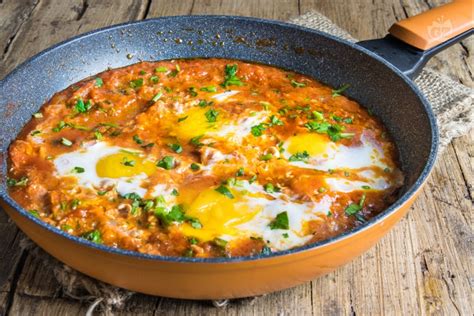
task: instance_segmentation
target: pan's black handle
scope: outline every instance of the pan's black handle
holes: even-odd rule
[[[362,41],[358,44],[370,50],[384,58],[400,70],[406,75],[411,78],[415,77],[421,70],[428,60],[437,53],[458,42],[474,33],[473,0],[458,0],[446,5],[438,7],[429,11],[402,21],[396,23],[389,30],[390,34],[381,39]]]

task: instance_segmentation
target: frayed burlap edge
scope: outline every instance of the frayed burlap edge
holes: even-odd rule
[[[442,147],[446,146],[453,138],[467,133],[474,125],[474,111],[473,104],[474,94],[473,90],[458,83],[429,69],[425,69],[414,81],[430,103],[437,117],[440,129]],[[64,293],[69,297],[90,304],[87,315],[91,315],[96,308],[100,307],[102,312],[107,315],[112,314],[113,308],[121,308],[134,293],[96,280],[82,274],[59,262],[32,243],[26,236],[22,243],[22,247],[29,250],[31,254],[51,266],[55,277],[61,286]],[[292,23],[319,30],[355,43],[356,40],[345,31],[334,24],[331,20],[317,12],[311,12],[289,21]],[[224,308],[229,304],[228,300],[213,301],[214,307]],[[88,293],[85,296],[79,293]],[[252,299],[251,304],[256,301]]]

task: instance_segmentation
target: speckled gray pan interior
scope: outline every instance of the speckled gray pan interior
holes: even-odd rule
[[[0,146],[2,155],[0,197],[24,216],[59,234],[64,233],[46,225],[23,210],[6,193],[6,153],[10,143],[35,111],[55,93],[82,79],[107,69],[125,66],[144,60],[150,61],[179,58],[212,57],[231,58],[257,62],[293,70],[313,77],[333,87],[350,84],[346,94],[370,110],[384,122],[399,148],[401,164],[406,178],[406,184],[398,201],[383,213],[364,225],[372,225],[386,216],[409,198],[424,181],[434,163],[437,147],[437,131],[434,117],[428,104],[410,80],[385,61],[361,47],[316,31],[279,22],[251,18],[216,16],[184,16],[161,18],[119,25],[85,34],[48,49],[21,65],[0,82]],[[125,253],[129,252],[93,245],[104,250]],[[197,261],[196,258],[182,258],[174,260]],[[85,240],[68,236],[82,243],[91,244]],[[319,246],[315,244],[289,251]]]

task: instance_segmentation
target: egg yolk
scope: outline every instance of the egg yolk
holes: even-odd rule
[[[201,135],[203,135],[210,131],[217,130],[217,127],[219,120],[216,122],[209,122],[206,116],[206,112],[210,110],[209,106],[205,108],[199,107],[193,107],[184,114],[181,118],[182,120],[172,127],[174,133],[176,137],[185,141],[188,141],[192,138]]]
[[[245,205],[245,200],[241,193],[231,190],[235,198],[230,198],[210,188],[200,192],[197,196],[186,209],[186,215],[199,219],[202,225],[202,229],[196,229],[187,224],[182,225],[182,231],[185,235],[195,237],[203,241],[208,241],[220,236],[227,235],[234,236],[239,234],[239,229],[235,227],[249,221],[261,210],[254,208],[250,209],[249,205]]]
[[[301,153],[305,151],[311,156],[327,156],[327,147],[329,146],[327,137],[323,135],[315,133],[306,133],[300,134],[291,137],[287,139],[288,146],[287,150],[290,154],[294,154]]]
[[[112,178],[129,177],[144,173],[149,176],[155,172],[156,168],[155,164],[151,161],[147,160],[137,154],[125,152],[121,152],[106,156],[100,159],[96,165],[96,171],[98,176],[101,177]]]

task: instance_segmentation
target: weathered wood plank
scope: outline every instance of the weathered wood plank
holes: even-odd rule
[[[111,0],[103,1],[97,1],[89,3],[81,0],[61,1],[49,0],[41,0],[34,11],[30,18],[23,24],[10,44],[8,52],[3,56],[3,60],[0,64],[0,74],[5,74],[10,71],[17,65],[29,57],[54,44],[73,36],[101,27],[122,22],[144,17],[147,6],[147,1],[115,1]]]
[[[7,54],[10,49],[10,45],[17,35],[19,30],[35,9],[39,1],[40,0],[28,0],[24,1],[6,0],[4,1],[0,1],[0,30],[3,30],[0,34],[0,61],[6,53]]]
[[[12,32],[16,32],[0,63],[0,78],[27,58],[49,46],[73,36],[90,30],[108,25],[144,17],[148,3],[144,1],[140,2],[132,1],[98,1],[90,3],[82,1],[64,1],[40,0],[39,3],[33,2],[34,9],[21,9],[20,0],[14,7],[11,1],[0,3],[0,17],[5,17],[9,14],[18,14],[20,9],[28,13],[24,19],[18,18],[17,26],[9,26]],[[15,274],[17,264],[23,253],[18,244],[19,237],[17,228],[7,220],[6,214],[0,209],[0,272],[0,315],[7,313],[6,309],[10,309],[11,313],[33,314],[42,309],[46,315],[48,310],[43,308],[50,304],[39,299],[35,300],[27,294],[34,290],[23,286],[18,287],[15,296],[11,296],[10,290],[15,290],[16,284]],[[57,286],[51,274],[44,274],[40,264],[31,263],[31,257],[26,258],[27,265],[26,274],[19,275],[20,280],[25,279],[24,284],[28,284],[35,276],[44,275],[44,279],[38,282],[32,282],[35,286],[35,291],[39,289],[56,290]],[[30,293],[41,297],[52,297],[50,292]],[[63,301],[58,300],[57,311],[64,310]],[[0,39],[5,39],[6,34],[2,30]],[[29,270],[33,266],[40,268],[33,271]],[[71,301],[67,301],[70,306],[75,304]],[[35,301],[39,304],[29,304]],[[0,25],[5,22],[1,19]]]

